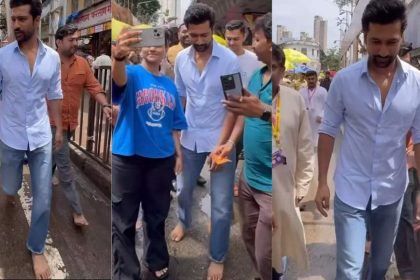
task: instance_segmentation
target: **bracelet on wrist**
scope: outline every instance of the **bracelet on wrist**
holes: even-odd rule
[[[112,105],[108,104],[104,104],[106,105],[102,105],[102,108],[108,108],[112,109]]]
[[[235,146],[235,142],[229,139],[229,140],[226,141],[226,143],[229,143],[233,145],[234,146]]]

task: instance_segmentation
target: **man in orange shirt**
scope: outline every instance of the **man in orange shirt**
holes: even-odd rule
[[[89,92],[102,107],[103,112],[107,119],[111,120],[112,111],[111,106],[108,102],[106,97],[104,91],[92,72],[88,63],[85,59],[75,54],[77,47],[77,42],[78,38],[77,29],[75,25],[70,24],[60,27],[55,34],[55,41],[61,62],[61,82],[64,97],[62,107],[63,147],[59,150],[54,152],[54,161],[58,169],[59,173],[60,184],[67,198],[70,202],[73,210],[73,217],[75,225],[80,226],[87,226],[88,222],[83,214],[79,196],[75,186],[74,175],[71,168],[71,163],[69,151],[69,140],[78,125],[78,115],[80,107],[80,103],[84,87]],[[50,117],[53,132],[55,132],[55,124]]]

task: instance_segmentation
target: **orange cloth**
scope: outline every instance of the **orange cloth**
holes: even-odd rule
[[[61,62],[61,81],[63,94],[62,109],[62,121],[63,129],[73,131],[78,125],[78,120],[81,98],[83,95],[83,89],[86,88],[90,95],[94,97],[96,95],[104,92],[101,85],[95,77],[86,59],[75,55],[74,59],[69,68],[66,70]],[[52,117],[50,113],[50,122],[53,127],[55,125]]]
[[[218,155],[212,154],[212,159],[216,164],[221,165],[225,164],[226,163],[230,162],[232,161],[227,158],[223,158]]]

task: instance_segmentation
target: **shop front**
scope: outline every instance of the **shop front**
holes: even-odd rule
[[[71,22],[78,27],[80,36],[79,45],[80,50],[95,57],[99,56],[103,49],[107,55],[110,55],[111,43],[111,19],[112,15],[111,10],[111,1],[106,0],[84,10]]]

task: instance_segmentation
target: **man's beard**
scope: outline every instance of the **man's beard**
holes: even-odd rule
[[[66,57],[72,57],[76,52],[76,48],[72,47],[73,48],[70,48],[66,50],[63,51],[62,54],[63,55]]]
[[[378,68],[386,68],[388,67],[395,61],[396,57],[397,56],[385,56],[385,57],[377,55],[373,55],[369,57],[369,58],[373,65]]]
[[[185,48],[186,48],[190,46],[191,44],[191,43],[190,39],[181,39],[180,42],[184,49]]]
[[[16,39],[19,43],[23,42],[27,42],[28,41],[33,37],[35,32],[34,29],[30,30],[31,31],[26,31],[26,32],[20,29],[16,29],[15,28],[14,33]]]
[[[203,44],[197,45],[198,44],[193,44],[194,49],[198,52],[204,52],[210,48],[211,44],[211,43],[207,44]]]

